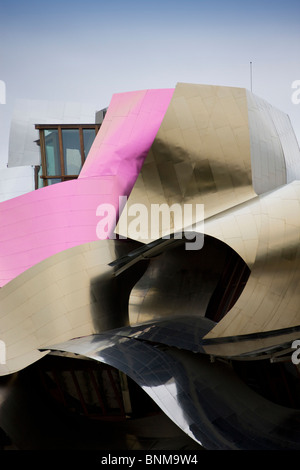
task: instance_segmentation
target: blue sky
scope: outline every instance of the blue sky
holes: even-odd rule
[[[177,82],[206,83],[250,88],[250,61],[253,61],[253,91],[290,115],[297,136],[300,141],[300,105],[291,103],[292,81],[300,79],[300,0],[254,0],[250,1],[232,0],[163,0],[141,1],[101,0],[71,1],[3,0],[0,6],[0,79],[6,83],[6,105],[0,105],[0,132],[2,147],[0,142],[0,163],[4,160],[5,144],[14,100],[22,98],[73,101],[94,102],[99,109],[108,105],[113,93],[142,89],[175,87]]]

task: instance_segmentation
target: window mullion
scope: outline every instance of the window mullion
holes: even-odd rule
[[[81,157],[82,165],[82,167],[85,161],[84,147],[83,134],[83,130],[82,126],[79,126],[80,145]]]
[[[61,173],[63,179],[65,176],[64,156],[63,147],[62,130],[60,125],[59,127],[58,125],[58,129],[59,147],[60,156],[61,168]]]
[[[42,172],[43,185],[46,186],[48,185],[47,179],[44,177],[47,176],[47,171],[46,156],[45,137],[44,133],[44,129],[39,129],[40,143],[41,156]]]

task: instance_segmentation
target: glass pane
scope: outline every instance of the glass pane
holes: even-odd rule
[[[65,174],[68,175],[78,175],[80,171],[82,165],[80,147],[79,129],[62,129],[62,133],[63,149],[64,156]]]
[[[47,179],[48,185],[48,186],[51,185],[58,183],[62,182],[61,181],[61,180],[62,179],[58,178],[49,179],[51,178]]]
[[[44,133],[45,139],[46,161],[46,171],[47,175],[61,175],[61,169],[60,160],[59,147],[58,132],[57,128],[52,130],[45,130]]]
[[[95,129],[83,129],[84,150],[84,156],[86,160],[86,158],[88,154],[92,144],[95,138],[96,134]]]

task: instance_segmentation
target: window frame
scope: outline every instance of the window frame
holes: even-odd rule
[[[43,186],[48,186],[48,180],[58,179],[63,182],[68,180],[77,179],[79,174],[70,175],[65,173],[65,167],[63,147],[62,129],[71,129],[79,131],[79,137],[80,147],[81,161],[82,167],[85,161],[86,157],[84,150],[84,144],[83,129],[95,129],[95,138],[102,124],[36,124],[35,127],[39,132],[39,141],[41,156],[42,175],[39,175],[43,182]],[[46,153],[45,130],[50,130],[52,129],[58,131],[59,155],[60,159],[61,171],[61,175],[47,175],[47,160]],[[36,177],[36,189],[39,188],[37,179]]]

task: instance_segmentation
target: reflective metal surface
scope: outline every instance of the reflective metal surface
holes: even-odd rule
[[[245,288],[237,302],[231,310],[209,334],[208,337],[222,337],[247,334],[299,326],[300,322],[299,311],[300,256],[299,247],[300,225],[300,183],[296,181],[265,195],[260,196],[254,200],[249,205],[245,204],[227,213],[215,220],[208,221],[206,225],[206,232],[213,236],[221,233],[225,234],[228,227],[228,235],[222,237],[223,241],[237,251],[250,267],[251,274]]]
[[[116,230],[118,234],[127,235],[123,222],[132,206],[137,203],[145,205],[150,213],[151,204],[166,204],[170,207],[173,203],[186,204],[204,203],[204,212],[206,220],[213,215],[220,214],[226,210],[248,200],[299,178],[300,174],[300,150],[288,116],[253,94],[241,88],[178,83],[176,87],[169,106],[142,168]],[[142,227],[139,236],[141,241],[149,242],[149,233]],[[186,227],[198,222],[194,213]],[[160,236],[168,233],[160,227]]]
[[[121,370],[131,377],[147,392],[166,414],[188,435],[204,447],[211,450],[228,450],[233,449],[254,450],[300,450],[300,428],[296,425],[300,419],[300,412],[275,405],[248,388],[237,376],[229,365],[217,362],[211,364],[209,357],[172,348],[155,346],[143,341],[111,334],[102,334],[85,338],[81,338],[57,345],[51,349],[79,354],[111,365]]]
[[[23,199],[5,207],[2,213],[7,215],[3,237],[3,278],[12,280],[0,289],[0,338],[6,346],[6,363],[0,365],[0,375],[6,375],[22,369],[51,353],[78,355],[116,368],[133,379],[184,432],[202,446],[209,449],[300,449],[300,406],[271,398],[268,390],[261,393],[250,387],[252,369],[247,370],[247,380],[242,380],[234,361],[258,371],[260,364],[285,358],[290,364],[291,342],[300,335],[300,249],[300,153],[287,117],[247,91],[239,88],[178,84],[177,89],[151,93],[141,92],[119,97],[88,157],[87,163],[74,187],[77,198],[63,186],[51,192],[57,199],[30,197],[29,204],[22,205]],[[150,215],[152,204],[204,204],[204,214],[191,214],[180,227],[157,227],[157,236],[152,240],[145,226],[131,239],[127,237],[126,218],[135,203],[143,204]],[[131,194],[115,231],[121,239],[91,241],[91,212],[99,194],[105,193],[109,201],[124,193]],[[26,227],[26,247],[17,251],[14,214],[22,221],[32,209],[34,213]],[[190,235],[203,237],[204,245],[198,250],[186,250],[187,226]],[[45,239],[39,240],[36,215],[44,209]],[[70,209],[77,223],[64,225],[66,215]],[[293,369],[291,386],[297,391],[299,386]],[[283,381],[282,371],[276,371],[275,378],[279,384]],[[107,178],[114,187],[97,187]],[[160,238],[176,229],[180,232],[169,238]],[[151,125],[147,125],[148,110],[153,111]],[[56,209],[61,199],[65,201],[62,211]],[[88,236],[81,229],[86,223],[89,228]],[[204,219],[202,229],[193,225]],[[11,250],[4,255],[5,247]],[[78,246],[69,248],[71,242]]]
[[[6,364],[0,364],[0,375],[12,373],[21,369],[36,361],[44,355],[38,351],[41,346],[63,340],[107,330],[128,324],[128,298],[131,286],[141,274],[138,266],[133,273],[129,271],[126,280],[122,275],[117,278],[113,277],[114,269],[108,264],[117,257],[139,246],[138,242],[105,240],[83,245],[66,250],[47,259],[23,273],[0,290],[1,311],[0,316],[0,335],[6,346]]]
[[[128,325],[143,324],[151,320],[155,330],[155,322],[166,320],[164,333],[160,328],[156,330],[161,342],[179,347],[196,348],[191,350],[199,350],[197,345],[203,336],[211,330],[215,323],[204,317],[212,295],[222,274],[229,248],[216,240],[207,237],[204,249],[194,252],[185,250],[185,239],[160,240],[149,245],[143,245],[133,240],[102,240],[66,250],[47,259],[23,273],[0,290],[0,299],[2,308],[0,318],[1,339],[6,343],[6,364],[0,364],[0,375],[12,373],[23,368],[42,357],[38,349],[59,341],[101,332]]]
[[[152,204],[195,204],[199,203],[204,204],[205,219],[249,199],[256,195],[252,186],[251,160],[246,90],[239,88],[187,84],[179,83],[176,87],[169,106],[133,189],[128,200],[127,211],[136,203],[143,203],[150,213]],[[123,224],[124,210],[117,227],[117,232],[126,235],[122,228]],[[141,227],[141,241],[150,242],[148,233]],[[186,221],[187,227],[197,221],[194,213],[190,221]],[[160,235],[167,233],[161,230]]]
[[[288,116],[284,113],[270,105],[269,103],[250,92],[246,90],[247,96],[249,124],[252,170],[253,186],[257,194],[261,194],[284,184],[289,183],[300,178],[299,158],[299,146]]]
[[[4,202],[0,206],[0,286],[3,286],[23,272],[45,259],[66,249],[100,239],[107,239],[114,231],[119,212],[119,197],[129,195],[168,106],[173,90],[148,90],[140,92],[133,92],[114,95],[102,125],[94,141],[78,179],[52,185]],[[114,212],[106,223],[106,230],[99,234],[97,228],[101,217],[97,209],[108,205]],[[26,113],[24,126],[27,128]]]

